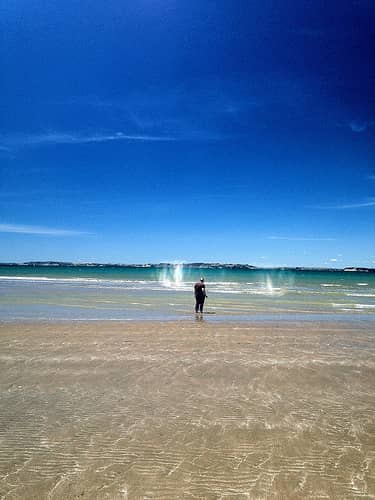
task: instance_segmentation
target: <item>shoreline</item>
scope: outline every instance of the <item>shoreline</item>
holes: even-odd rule
[[[305,323],[309,325],[316,323],[329,324],[343,324],[347,323],[351,325],[360,324],[367,324],[368,327],[375,326],[375,314],[359,312],[355,313],[332,313],[328,312],[310,313],[273,313],[261,312],[250,315],[228,314],[219,314],[215,312],[207,312],[202,315],[193,313],[179,316],[165,314],[161,316],[146,315],[126,318],[108,318],[104,317],[92,318],[75,318],[70,317],[66,318],[56,317],[51,318],[43,317],[0,318],[0,325],[23,324],[60,324],[79,323],[84,324],[107,323],[111,324],[122,323],[144,324],[156,323],[177,324],[202,322],[209,325],[232,325],[237,323],[242,324],[272,325],[275,324],[285,325],[292,324],[301,324]]]
[[[375,397],[373,389],[375,374],[375,329],[365,322],[210,322],[211,321],[81,321],[0,323],[0,385],[3,410],[0,415],[0,496],[14,499],[133,498],[173,499],[178,498],[317,498],[372,498],[375,494],[375,458],[373,445],[375,437]]]

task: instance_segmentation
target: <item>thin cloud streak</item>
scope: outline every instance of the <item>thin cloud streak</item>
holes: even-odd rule
[[[115,141],[130,141],[149,142],[172,141],[176,140],[176,138],[169,136],[164,136],[141,134],[126,134],[122,132],[118,132],[109,134],[97,134],[85,135],[70,133],[63,133],[55,132],[57,133],[35,134],[28,134],[16,135],[12,137],[7,137],[3,138],[3,143],[5,142],[8,146],[0,146],[2,148],[17,147],[53,145],[66,144],[72,144],[99,143]]]
[[[366,208],[375,206],[375,198],[371,198],[366,201],[352,203],[335,205],[316,205],[308,206],[307,208],[317,209],[322,210],[344,210],[349,209]]]
[[[10,224],[0,224],[0,233],[14,233],[36,235],[59,236],[82,236],[93,235],[94,233],[71,230],[51,228],[39,226],[20,225]]]
[[[304,237],[296,237],[290,236],[292,237],[286,236],[269,236],[268,239],[275,240],[297,241],[335,241],[335,239],[333,238],[324,238]]]

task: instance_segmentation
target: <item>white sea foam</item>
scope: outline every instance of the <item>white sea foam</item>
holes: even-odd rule
[[[375,297],[375,294],[367,293],[345,293],[346,296],[359,297]]]
[[[16,282],[35,283],[67,284],[71,284],[94,285],[99,288],[114,289],[123,289],[125,285],[128,290],[135,289],[140,289],[147,288],[160,291],[166,288],[159,281],[145,280],[125,280],[115,279],[83,278],[82,277],[76,278],[35,277],[21,276],[14,277],[4,276],[0,276],[0,281]]]
[[[362,304],[358,303],[352,304],[348,304],[332,303],[331,305],[336,308],[347,309],[345,310],[362,309],[373,309],[375,308],[375,304]],[[352,308],[354,309],[349,309]]]
[[[166,274],[163,274],[160,280],[142,280],[120,279],[81,277],[56,277],[40,276],[36,277],[28,276],[0,276],[0,281],[7,282],[34,284],[47,284],[85,286],[109,290],[138,290],[161,291],[192,292],[194,283],[193,281],[182,281],[181,270],[173,275],[173,279],[166,278]],[[269,278],[265,282],[253,283],[245,283],[230,281],[217,281],[209,282],[208,289],[208,293],[222,294],[249,295],[278,296],[284,295],[289,290],[279,287],[275,287]]]
[[[321,283],[323,284],[320,284],[320,286],[325,287],[340,287],[343,285],[339,284],[325,283]]]
[[[23,280],[26,281],[34,281],[32,282],[39,281],[54,281],[63,280],[58,278],[38,277],[18,276],[0,276],[0,280],[11,281]],[[71,278],[68,280],[72,281],[76,281],[81,279],[79,278]]]
[[[210,281],[209,284],[209,286],[221,285],[230,286],[238,286],[242,284],[240,282],[222,281]],[[194,284],[194,282],[189,282],[192,284]],[[253,283],[248,283],[251,284]]]
[[[81,278],[83,277],[73,278],[37,277],[22,276],[0,276],[0,280],[9,281],[16,281],[39,282],[53,282],[82,283],[147,283],[147,281],[131,280],[113,280],[94,278]]]
[[[358,286],[368,286],[368,283],[357,283]]]

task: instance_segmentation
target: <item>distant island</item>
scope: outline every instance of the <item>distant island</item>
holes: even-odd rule
[[[375,273],[375,268],[359,267],[331,268],[298,266],[296,267],[281,267],[263,268],[248,264],[216,263],[192,262],[194,263],[181,263],[185,268],[196,269],[209,269],[256,270],[269,269],[287,271],[303,271],[346,272],[362,272]],[[7,267],[90,267],[113,268],[147,268],[158,269],[173,268],[179,264],[164,262],[158,263],[136,264],[102,263],[85,262],[81,263],[57,261],[30,261],[22,263],[0,263],[0,266]]]
[[[104,267],[127,268],[152,268],[156,269],[165,268],[173,268],[179,264],[165,262],[158,263],[136,264],[103,263],[77,263],[71,262],[49,261],[29,261],[31,262],[17,263],[0,263],[0,266],[15,267],[19,266],[26,267],[38,267],[42,266],[47,267],[99,267],[106,268]],[[245,264],[237,264],[209,263],[198,262],[194,263],[182,263],[180,264],[187,268],[216,269],[257,269],[256,266]]]

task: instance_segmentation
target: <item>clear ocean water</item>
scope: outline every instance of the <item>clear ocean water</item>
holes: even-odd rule
[[[14,267],[0,266],[0,321],[25,320],[166,320],[187,319],[193,317],[194,296],[193,285],[201,276],[205,276],[208,296],[205,306],[206,317],[214,321],[231,320],[358,320],[375,321],[375,274],[364,272],[275,270],[261,269],[236,269],[188,268],[180,263],[170,267],[161,268],[149,267],[124,267],[76,266],[72,267],[20,266]]]

